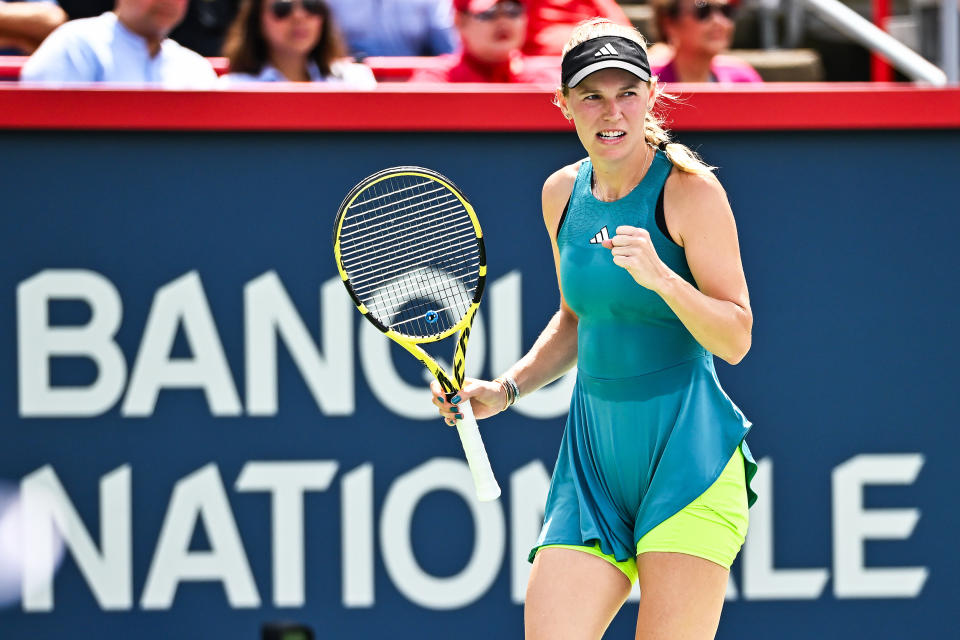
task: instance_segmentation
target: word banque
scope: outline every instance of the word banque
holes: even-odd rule
[[[337,277],[320,286],[320,345],[314,340],[277,274],[270,271],[245,284],[243,291],[243,318],[244,398],[243,402],[200,276],[193,271],[156,290],[128,376],[128,361],[116,338],[124,316],[121,294],[109,279],[95,271],[75,270],[45,270],[19,283],[17,291],[19,411],[21,417],[88,417],[102,415],[119,404],[122,417],[153,416],[160,392],[166,389],[198,389],[204,392],[212,416],[272,416],[278,413],[277,344],[285,346],[323,415],[348,416],[355,412],[355,312]],[[473,325],[467,375],[476,376],[485,370],[488,343],[490,371],[503,371],[521,357],[521,277],[513,271],[489,285],[490,341],[479,313]],[[371,391],[383,406],[396,415],[411,419],[436,418],[435,408],[425,400],[427,384],[411,385],[396,371],[389,343],[369,322],[361,322],[358,340],[359,363]],[[570,372],[558,382],[521,401],[514,408],[527,417],[550,418],[565,414],[576,373]],[[51,360],[58,358],[87,358],[97,366],[96,380],[85,386],[55,386],[50,381]],[[81,326],[51,326],[49,311],[51,302],[78,301],[90,308],[90,320]],[[190,358],[173,357],[174,342],[181,331],[191,352]]]

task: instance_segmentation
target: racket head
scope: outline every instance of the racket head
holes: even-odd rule
[[[365,178],[348,193],[338,210],[334,228],[334,255],[341,278],[360,312],[381,331],[395,338],[416,344],[438,341],[469,327],[483,294],[486,276],[486,261],[482,230],[472,205],[452,181],[436,171],[417,166],[400,166],[382,170]]]

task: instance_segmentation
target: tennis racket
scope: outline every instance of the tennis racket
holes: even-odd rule
[[[439,383],[449,401],[460,391],[465,377],[465,354],[472,324],[482,296],[486,273],[485,253],[481,229],[476,214],[465,196],[451,181],[435,171],[413,166],[389,168],[367,177],[350,191],[338,210],[334,232],[334,255],[341,278],[359,311],[382,332],[422,362]],[[496,499],[501,492],[491,468],[469,400],[458,404],[463,419],[455,422],[479,498],[482,502]],[[451,376],[419,345],[445,339],[458,331]]]

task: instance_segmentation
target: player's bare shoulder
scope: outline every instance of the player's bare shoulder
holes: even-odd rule
[[[672,235],[683,243],[682,238],[688,235],[690,231],[702,225],[706,218],[716,221],[717,217],[732,219],[732,214],[725,190],[718,179],[711,173],[691,173],[675,168],[671,171],[664,188],[664,213],[667,225]]]
[[[671,192],[677,192],[677,197],[673,198],[677,202],[681,198],[695,202],[706,203],[718,199],[726,201],[726,193],[720,182],[712,172],[696,173],[681,170],[675,166],[668,177],[666,187]]]
[[[552,237],[554,237],[564,208],[568,201],[572,192],[579,168],[581,162],[576,162],[558,170],[548,177],[544,184],[542,192],[542,205],[544,222]]]

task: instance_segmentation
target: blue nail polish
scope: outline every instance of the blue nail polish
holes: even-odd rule
[[[458,404],[461,400],[460,396],[458,394],[451,399],[451,403],[454,404]]]
[[[461,420],[463,419],[463,415],[458,413],[455,417],[459,420]]]
[[[453,406],[452,405],[451,410],[453,413],[457,413],[459,412],[459,408],[457,406]]]
[[[444,398],[441,396],[437,396],[437,400],[441,402],[444,402]]]

